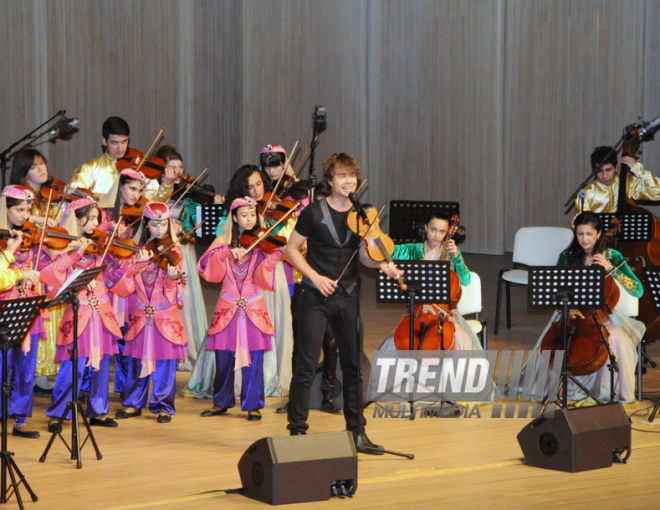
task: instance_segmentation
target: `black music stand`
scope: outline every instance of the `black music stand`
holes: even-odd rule
[[[648,292],[654,309],[657,314],[660,315],[660,269],[644,268],[641,281],[647,284],[645,287],[645,292]],[[641,373],[642,357],[645,357],[652,365],[655,369],[656,364],[646,353],[642,345],[640,351],[642,355],[638,361],[638,379],[641,383]],[[652,424],[660,406],[660,393],[655,405],[650,415],[648,422]],[[641,388],[640,388],[638,400],[642,401],[641,394]]]
[[[650,213],[628,213],[624,214],[616,213],[598,213],[597,215],[600,219],[604,230],[608,230],[612,227],[611,222],[614,217],[619,219],[621,227],[621,232],[618,238],[620,242],[646,242],[650,241],[652,237],[653,221],[653,215]]]
[[[425,234],[423,227],[431,212],[442,212],[446,214],[450,217],[454,215],[459,215],[459,202],[414,201],[402,200],[395,200],[390,202],[390,208],[389,235],[396,244],[424,241]]]
[[[414,352],[414,317],[415,305],[428,303],[439,304],[450,304],[451,293],[450,278],[450,263],[446,261],[437,261],[416,260],[412,261],[396,261],[397,267],[402,273],[407,286],[406,292],[401,290],[397,281],[387,278],[381,271],[377,280],[376,303],[401,303],[408,302],[410,322],[409,339],[409,350]],[[419,350],[421,348],[426,330],[420,330]],[[409,401],[411,408],[410,419],[414,420],[415,416],[413,409],[414,400]],[[444,348],[444,341],[440,344]]]
[[[567,360],[571,334],[568,329],[567,321],[569,309],[586,310],[603,308],[605,304],[604,293],[604,267],[597,266],[541,266],[531,267],[529,273],[528,300],[528,307],[534,309],[551,309],[555,310],[558,306],[562,306],[563,340],[564,353],[561,377],[562,390],[562,397],[561,408],[568,409],[568,378],[572,381],[599,405],[603,404],[582,385],[568,370]],[[611,375],[611,394],[614,390],[613,374],[612,370]]]
[[[97,459],[101,461],[102,457],[83,409],[82,403],[78,398],[78,383],[77,379],[78,363],[78,323],[79,303],[78,294],[101,273],[106,269],[107,265],[96,268],[92,268],[82,271],[73,273],[65,283],[55,298],[48,303],[48,308],[70,302],[73,309],[73,344],[71,352],[72,374],[72,400],[68,402],[66,408],[61,416],[45,450],[39,460],[43,463],[56,437],[59,436],[71,454],[71,460],[76,460],[78,469],[82,468],[81,451],[88,438],[90,439],[95,450]],[[72,414],[72,438],[70,447],[61,434],[61,425],[70,410]],[[82,418],[87,432],[87,437],[81,446],[80,441],[80,436],[78,412]]]
[[[197,235],[206,241],[213,241],[216,237],[216,229],[220,220],[224,215],[225,209],[224,205],[200,205],[197,210],[197,214],[201,221],[204,220],[205,222],[197,232]],[[201,229],[201,234],[198,233]]]
[[[23,504],[18,487],[22,482],[30,495],[33,502],[38,500],[13,458],[13,452],[9,452],[7,443],[9,402],[13,385],[9,380],[8,373],[8,352],[10,347],[22,343],[30,332],[43,306],[46,296],[39,296],[0,302],[0,341],[2,352],[2,448],[0,455],[2,462],[0,497],[0,503],[7,503],[12,494],[8,494],[7,481],[7,472],[11,479],[11,485],[21,510],[25,510]],[[18,482],[16,475],[20,478]]]

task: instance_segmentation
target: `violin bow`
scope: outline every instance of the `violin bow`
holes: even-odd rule
[[[120,215],[112,235],[108,241],[107,245],[105,249],[102,257],[99,263],[96,267],[98,267],[102,266],[104,262],[110,247],[112,245],[113,241],[115,238],[122,220],[123,220],[123,215]]]
[[[246,249],[246,254],[248,253],[271,232],[277,226],[293,212],[297,209],[301,202],[302,201],[297,201],[295,205],[288,210],[280,219],[263,233],[250,247]]]
[[[185,194],[208,170],[210,166],[207,166],[194,180],[185,187],[185,191],[184,191],[170,208],[171,209],[175,208],[176,206],[179,202],[185,195]],[[175,191],[172,195],[176,193]]]
[[[164,127],[163,125],[158,133],[155,138],[148,150],[140,161],[137,167],[136,171],[140,171],[141,168],[145,160],[149,157],[151,152],[162,135],[164,131]]]
[[[286,182],[283,189],[286,189],[296,176],[299,171],[301,168],[303,163],[306,159],[310,151],[311,147],[311,146],[307,148],[307,150],[303,156],[296,169]],[[319,135],[317,134],[315,140],[317,140]]]
[[[48,231],[48,222],[51,204],[52,202],[52,195],[53,193],[52,188],[50,190],[48,204],[47,203],[46,215],[44,219],[44,227],[42,232],[38,250],[37,257],[35,261],[35,265],[34,270],[38,270],[38,266],[42,251],[44,241],[46,234],[47,229]]]
[[[271,195],[263,211],[267,211],[273,199],[286,172],[287,167],[290,167],[290,162],[293,155],[296,151],[299,143],[301,139],[299,138],[296,142],[292,150],[286,160],[284,165],[283,170],[278,179],[273,190],[272,189]]]
[[[57,212],[55,216],[57,217],[60,213],[62,205],[65,203],[67,194],[68,194],[71,184],[77,175],[78,171],[79,173],[80,166],[77,166],[72,177],[70,181],[68,182],[63,195],[60,201],[59,200],[58,208]]]

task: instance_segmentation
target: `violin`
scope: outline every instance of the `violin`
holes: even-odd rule
[[[144,153],[134,148],[130,148],[125,155],[121,158],[119,158],[115,164],[117,171],[120,172],[126,169],[133,167],[137,167],[139,163],[144,157]]]
[[[261,251],[268,255],[272,254],[278,249],[287,245],[287,239],[282,236],[275,236],[267,234],[267,229],[260,227],[249,233],[244,233],[239,239],[239,243],[243,248],[247,249],[253,246],[255,242],[257,243],[254,247],[261,249]]]
[[[53,250],[61,250],[66,248],[71,241],[77,240],[77,237],[70,235],[67,230],[61,227],[49,227],[44,237],[44,245]],[[27,250],[40,243],[43,230],[35,224],[30,222],[25,222],[21,228],[15,229],[21,232],[22,236],[22,242],[19,250]],[[6,250],[6,240],[12,236],[8,230],[0,230],[0,247]]]
[[[296,202],[289,200],[279,200],[273,197],[272,192],[266,192],[261,201],[258,202],[258,213],[264,218],[272,217],[276,220],[279,220],[294,207],[296,207]]]
[[[366,244],[366,248],[368,256],[377,263],[385,260],[393,264],[391,256],[394,250],[394,244],[391,238],[381,231],[378,216],[380,215],[373,206],[369,204],[363,204],[363,209],[367,216],[367,220],[361,219],[356,210],[351,210],[348,214],[346,219],[348,228],[355,234],[360,236]],[[407,290],[407,286],[404,282],[403,275],[398,278],[399,287],[404,291]]]
[[[215,189],[211,184],[202,184],[202,185],[195,183],[190,186],[186,191],[185,189],[188,185],[184,182],[181,181],[174,184],[174,190],[172,196],[178,193],[184,188],[183,195],[188,195],[193,201],[202,205],[210,205],[214,204],[216,194]]]
[[[168,233],[162,239],[153,239],[146,244],[144,248],[145,250],[152,251],[154,255],[154,259],[163,270],[167,270],[168,266],[177,266],[181,259],[178,253],[172,249],[174,242]]]
[[[606,318],[615,309],[621,291],[611,275],[607,274],[605,278],[605,288],[606,304],[605,309],[589,310],[583,313],[572,309],[569,314],[568,325],[569,331],[573,331],[569,340],[567,356],[567,366],[571,373],[577,376],[588,375],[597,371],[605,364],[609,356],[607,347],[601,343],[601,334],[608,341],[609,333],[603,325]],[[552,323],[542,341],[541,350],[553,350],[550,360],[552,363],[555,351],[564,349],[563,326],[562,321],[557,321]],[[613,227],[603,234],[591,253],[596,254],[604,252],[610,239],[620,229],[620,224],[616,218],[612,222]]]
[[[139,247],[130,239],[119,239],[115,238],[107,252],[113,256],[120,259],[127,259],[129,258],[139,251]],[[95,230],[91,233],[84,236],[93,241],[86,249],[85,254],[92,255],[102,255],[106,250],[109,239],[111,235],[98,229],[93,229]]]
[[[125,204],[122,207],[122,215],[129,223],[135,220],[139,217],[143,215],[144,207],[150,200],[145,197],[140,197],[137,202],[133,205],[129,205]]]
[[[54,202],[59,202],[63,200],[69,202],[83,198],[89,198],[98,201],[91,190],[84,188],[69,188],[67,191],[67,183],[53,177],[49,177],[47,181],[41,185],[40,192],[41,197],[45,200],[51,199]]]

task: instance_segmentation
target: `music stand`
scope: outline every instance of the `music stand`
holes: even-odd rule
[[[201,205],[197,207],[197,217],[200,218],[200,221],[204,220],[205,222],[201,227],[197,229],[197,236],[206,241],[213,241],[216,237],[216,229],[220,220],[224,215],[225,209],[223,205]]]
[[[621,226],[621,233],[614,239],[620,242],[646,242],[650,241],[652,237],[653,221],[653,215],[650,213],[628,213],[624,214],[614,213],[598,213],[597,215],[600,219],[605,231],[611,228],[611,222],[614,217],[619,219]]]
[[[568,402],[568,388],[567,384],[569,378],[589,396],[599,404],[603,404],[583,386],[568,370],[568,349],[570,341],[567,321],[569,308],[580,310],[599,309],[605,306],[604,291],[604,267],[597,266],[541,266],[531,267],[529,273],[528,300],[528,307],[532,309],[551,309],[555,310],[558,306],[562,306],[563,341],[564,355],[562,365],[561,382],[563,390],[561,407],[567,410]],[[612,389],[613,387],[613,371],[612,373]]]
[[[656,314],[660,315],[660,269],[643,268],[642,282],[645,283],[644,290],[645,294],[647,293],[652,302],[653,308]],[[649,418],[648,422],[652,423],[658,410],[660,407],[660,393]],[[655,368],[656,364],[649,358],[642,347],[641,351],[643,357],[644,355]],[[642,361],[640,358],[638,367],[640,370],[640,382],[641,380],[641,365]],[[641,401],[641,390],[639,400]]]
[[[459,202],[451,202],[420,201],[396,200],[390,202],[390,210],[389,235],[396,244],[424,241],[423,228],[431,212],[442,212],[446,214],[450,217],[454,215],[459,215]]]
[[[7,491],[7,472],[11,479],[11,485],[21,510],[25,509],[18,489],[21,482],[24,485],[34,502],[38,500],[13,458],[13,452],[8,451],[7,439],[8,427],[9,400],[13,386],[8,377],[8,353],[11,346],[21,344],[29,334],[43,306],[45,296],[32,297],[10,300],[0,302],[0,342],[3,355],[2,362],[2,448],[0,454],[2,461],[2,466],[0,494],[0,503],[7,503],[12,494]],[[20,480],[17,482],[16,474]]]
[[[71,454],[71,460],[76,460],[78,469],[82,468],[81,451],[88,438],[92,443],[99,461],[102,457],[82,407],[82,403],[78,398],[78,382],[77,378],[78,366],[78,325],[79,301],[78,294],[101,273],[106,269],[107,265],[84,270],[76,270],[65,283],[54,299],[49,302],[47,308],[70,302],[73,309],[73,343],[71,352],[72,374],[72,400],[68,402],[66,408],[61,416],[45,450],[39,460],[43,463],[56,437],[59,436]],[[72,414],[72,438],[70,447],[61,434],[61,425],[70,410]],[[81,446],[80,442],[78,412],[82,418],[87,432],[87,437]]]
[[[396,281],[388,278],[383,273],[379,272],[376,289],[376,303],[399,303],[408,302],[410,322],[409,339],[409,350],[414,352],[414,317],[415,305],[428,303],[439,304],[449,304],[451,296],[450,273],[450,263],[446,261],[437,261],[416,260],[412,261],[396,261],[397,267],[403,274],[404,279],[408,287],[406,291],[402,291]],[[410,400],[411,411],[410,416],[411,420],[415,418],[413,407],[414,401]],[[420,331],[420,338],[419,347],[421,347],[425,331]]]

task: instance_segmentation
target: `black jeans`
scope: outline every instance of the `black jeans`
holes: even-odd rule
[[[294,340],[297,344],[294,350],[293,375],[291,385],[288,411],[289,431],[304,431],[308,429],[307,421],[311,388],[322,347],[324,336],[328,322],[334,333],[339,352],[339,357],[343,375],[344,416],[346,421],[346,428],[355,435],[363,431],[366,422],[358,405],[358,391],[362,391],[362,377],[357,357],[358,339],[356,326],[357,320],[358,296],[356,290],[350,293],[334,294],[326,298],[315,288],[303,284],[296,287],[292,303],[292,314],[295,318],[294,326],[299,331],[294,333]]]

